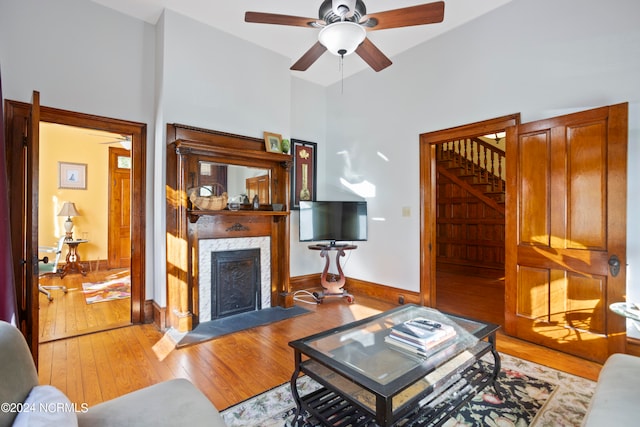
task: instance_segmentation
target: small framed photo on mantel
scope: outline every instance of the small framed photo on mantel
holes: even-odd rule
[[[300,201],[316,201],[316,157],[317,145],[316,143],[293,139],[291,139],[291,143],[293,160],[293,166],[291,180],[291,209],[299,209]]]
[[[268,132],[264,132],[265,147],[267,152],[278,153],[282,153],[282,149],[281,145],[282,141],[282,135]]]

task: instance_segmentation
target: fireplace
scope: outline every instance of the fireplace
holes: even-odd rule
[[[260,309],[260,249],[244,249],[240,250],[211,252],[211,267],[212,272],[211,283],[211,319],[215,319]]]
[[[260,248],[260,296],[257,309],[275,306],[292,306],[289,265],[289,196],[291,155],[266,151],[263,138],[248,137],[177,124],[167,124],[167,221],[166,238],[167,252],[166,275],[166,308],[159,307],[160,325],[174,328],[181,332],[192,330],[199,322],[211,320],[211,252]],[[228,210],[202,209],[192,202],[189,195],[193,188],[211,185],[210,168],[203,168],[205,164],[262,169],[269,177],[268,196],[261,197],[259,207],[252,209]],[[272,210],[275,204],[284,205],[285,210]],[[242,189],[234,187],[232,194],[242,193]]]
[[[271,280],[271,271],[270,238],[266,236],[261,237],[238,238],[204,239],[199,240],[199,321],[203,322],[238,313],[262,309],[271,306],[270,288]]]

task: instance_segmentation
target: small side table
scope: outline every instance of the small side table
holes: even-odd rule
[[[315,250],[320,250],[320,256],[326,258],[325,266],[321,275],[321,284],[324,290],[318,293],[314,293],[314,297],[317,299],[318,303],[322,303],[325,297],[345,297],[349,303],[354,303],[354,296],[343,289],[346,280],[340,264],[340,257],[345,256],[344,250],[353,250],[358,247],[355,245],[310,245],[308,249]],[[338,281],[331,281],[327,280],[327,275],[330,263],[329,251],[336,251],[335,261],[339,276]]]
[[[636,329],[640,332],[640,307],[639,307],[632,303],[626,302],[617,302],[609,305],[610,310],[619,315],[631,320]]]
[[[65,240],[64,242],[69,248],[68,252],[66,256],[66,261],[61,273],[61,278],[64,278],[67,274],[74,273],[80,273],[84,276],[86,276],[87,272],[80,262],[81,260],[79,255],[77,251],[78,246],[83,243],[87,243],[88,240],[79,239],[75,240]]]

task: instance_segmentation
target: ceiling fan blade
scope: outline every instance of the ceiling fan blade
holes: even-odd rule
[[[304,71],[308,69],[308,68],[328,49],[319,42],[316,42],[296,63],[292,65],[291,70],[300,71]]]
[[[259,12],[245,12],[245,22],[253,23],[274,24],[281,25],[298,26],[312,28],[324,25],[324,21],[319,20],[315,18],[298,17],[294,16]]]
[[[359,55],[367,64],[377,72],[378,72],[386,68],[392,64],[392,61],[387,57],[367,38],[359,45],[360,46],[356,49],[355,53]]]
[[[365,22],[369,19],[373,19],[378,22],[369,26],[364,26],[369,30],[378,30],[436,23],[442,22],[444,18],[444,1],[431,3],[370,14],[367,14],[360,22]]]

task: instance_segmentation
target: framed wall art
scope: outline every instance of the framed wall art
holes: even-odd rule
[[[87,188],[87,180],[86,176],[87,172],[87,164],[64,162],[58,162],[59,168],[59,184],[58,188],[63,189],[81,189],[83,190]]]
[[[299,209],[299,201],[316,201],[316,167],[317,145],[316,143],[293,139],[291,139],[291,143],[293,160],[293,166],[291,180],[291,209]]]
[[[267,152],[282,153],[281,140],[282,142],[282,135],[268,132],[264,132],[265,147]]]

